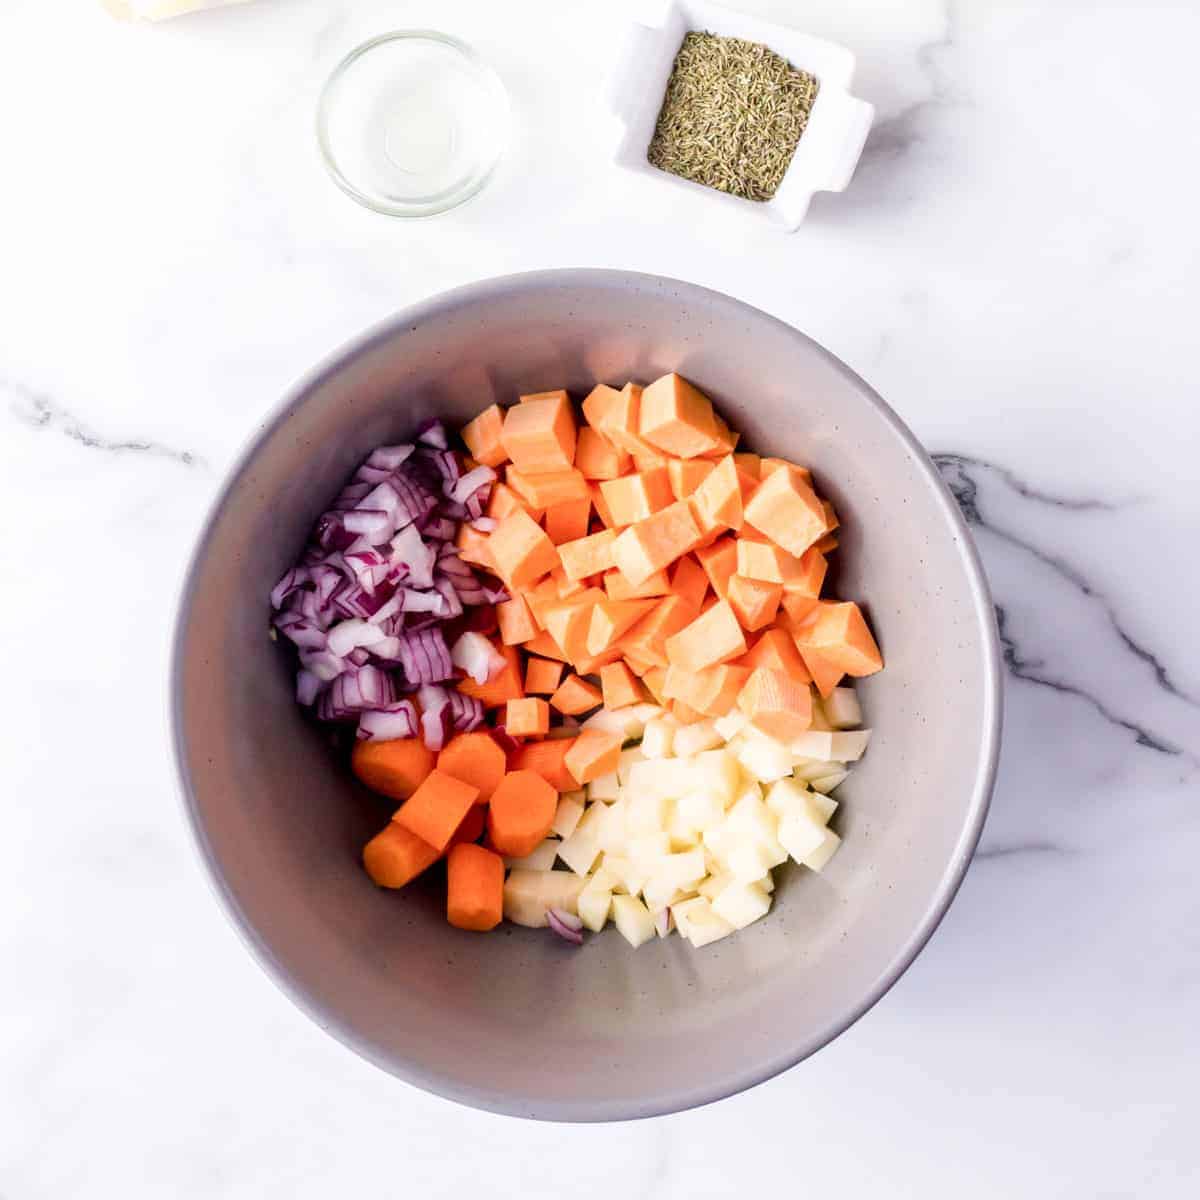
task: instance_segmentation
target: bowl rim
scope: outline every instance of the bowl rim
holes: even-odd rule
[[[930,455],[898,415],[858,374],[809,336],[775,316],[714,289],[656,274],[603,268],[556,268],[490,277],[435,294],[398,311],[332,352],[293,385],[246,438],[210,503],[178,588],[167,681],[172,750],[179,786],[179,798],[203,872],[233,928],[262,969],[297,1008],[340,1043],[388,1074],[434,1095],[504,1115],[571,1123],[607,1122],[661,1116],[713,1103],[775,1077],[827,1046],[873,1008],[915,960],[939,926],[963,882],[983,830],[998,769],[1003,719],[1003,674],[1001,650],[991,594],[977,548],[966,521]],[[611,1099],[571,1104],[567,1112],[559,1101],[513,1102],[435,1073],[414,1071],[381,1055],[374,1045],[312,999],[257,930],[233,894],[205,830],[188,771],[182,709],[182,681],[185,635],[195,601],[196,577],[228,495],[249,468],[263,445],[301,404],[327,380],[408,327],[432,320],[464,303],[511,296],[513,290],[576,286],[582,283],[610,287],[646,286],[673,293],[684,304],[697,300],[742,317],[770,323],[789,336],[803,341],[867,399],[903,442],[934,491],[958,543],[979,627],[985,691],[983,748],[972,790],[967,820],[924,915],[892,959],[847,1012],[817,1032],[783,1047],[765,1063],[697,1088],[661,1091],[639,1100]]]

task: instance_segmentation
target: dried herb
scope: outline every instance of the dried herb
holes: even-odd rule
[[[700,32],[688,32],[676,57],[647,157],[654,167],[730,194],[755,201],[771,200],[791,161],[817,95],[819,82],[814,76],[792,67],[786,60],[762,44]]]

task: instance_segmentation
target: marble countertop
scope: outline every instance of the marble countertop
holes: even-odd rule
[[[821,198],[791,237],[694,206],[682,218],[673,189],[633,186],[606,166],[597,84],[613,45],[607,6],[544,0],[263,0],[154,27],[117,25],[98,8],[9,0],[0,14],[0,102],[6,115],[0,258],[0,492],[6,545],[2,781],[7,823],[0,849],[0,1189],[3,1200],[85,1197],[464,1196],[486,1177],[497,1194],[722,1198],[776,1185],[832,1196],[1191,1197],[1200,1189],[1200,1050],[1200,647],[1195,634],[1200,536],[1196,362],[1200,122],[1193,82],[1200,10],[1175,0],[1122,5],[1080,0],[818,0],[746,4],[847,44],[861,57],[856,89],[880,114],[850,191]],[[539,1126],[466,1110],[409,1088],[356,1059],[299,1014],[255,966],[213,904],[179,816],[166,740],[162,684],[174,592],[192,536],[233,454],[263,413],[313,361],[401,305],[477,277],[561,264],[627,267],[686,278],[742,297],[807,331],[876,385],[933,451],[973,526],[995,589],[1010,680],[1002,774],[981,850],[944,925],[897,987],[853,1029],[806,1064],[749,1093],[686,1115],[606,1128]],[[358,209],[323,177],[312,137],[313,96],[325,72],[357,40],[389,27],[424,24],[466,36],[497,66],[515,98],[517,142],[498,176],[478,200],[435,222],[400,224]]]

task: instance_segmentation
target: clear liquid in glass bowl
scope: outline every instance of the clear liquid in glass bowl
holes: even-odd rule
[[[326,166],[339,186],[361,204],[389,215],[416,217],[444,212],[476,194],[492,174],[508,143],[509,101],[500,80],[469,46],[449,36],[428,31],[403,31],[377,37],[349,54],[332,74],[322,94],[318,114],[318,136]]]

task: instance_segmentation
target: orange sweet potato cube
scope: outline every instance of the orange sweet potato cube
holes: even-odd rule
[[[735,664],[751,669],[763,667],[782,672],[805,684],[811,682],[811,676],[803,661],[792,634],[787,630],[777,625],[762,632],[746,654],[735,660]]]
[[[657,606],[631,629],[623,640],[622,644],[625,656],[655,666],[667,667],[666,639],[682,630],[698,615],[695,607],[679,596],[669,595],[658,602]]]
[[[525,687],[526,694],[537,694],[550,695],[559,687],[563,671],[563,663],[550,659],[530,656],[526,664]]]
[[[502,642],[508,646],[526,642],[537,634],[538,628],[525,597],[518,591],[507,601],[499,603],[496,607],[496,615]]]
[[[577,715],[600,706],[602,702],[602,694],[595,686],[576,675],[569,675],[551,697],[549,703],[559,711],[567,715]]]
[[[820,500],[795,469],[778,469],[764,478],[745,507],[745,520],[793,555],[800,556],[825,533],[825,514]]]
[[[502,444],[501,435],[503,420],[503,412],[497,404],[491,404],[464,426],[461,432],[461,436],[471,455],[478,463],[492,467],[499,466],[507,460],[508,456]]]
[[[657,703],[661,705],[667,702],[665,694],[665,683],[667,668],[659,666],[647,668],[641,675],[642,682],[646,689]]]
[[[619,763],[622,743],[620,735],[603,733],[585,728],[572,742],[564,758],[565,767],[580,786],[615,771]]]
[[[604,707],[611,710],[642,702],[645,697],[641,683],[624,661],[608,664],[600,669],[601,690]]]
[[[586,644],[587,653],[592,656],[601,654],[612,646],[630,629],[658,605],[658,600],[654,598],[617,601],[607,600],[598,601],[592,608]]]
[[[553,543],[533,518],[523,511],[515,511],[500,521],[489,537],[488,547],[500,576],[512,589],[528,588],[559,565],[559,555]]]
[[[600,431],[590,426],[583,426],[578,432],[575,459],[575,465],[589,481],[615,479],[625,474],[632,467],[629,454],[619,449]]]
[[[801,650],[808,646],[829,664],[854,677],[861,677],[874,674],[883,668],[882,658],[874,638],[858,605],[852,602],[822,603],[817,610],[811,624],[806,624],[796,635]]]
[[[617,538],[615,530],[608,529],[559,545],[558,551],[567,579],[577,580],[614,568],[613,546]]]
[[[592,505],[589,491],[584,498],[566,501],[547,508],[544,516],[543,525],[552,542],[559,546],[565,542],[587,536]]]
[[[736,466],[740,474],[744,474],[757,481],[761,478],[762,457],[757,454],[745,452],[738,452],[733,455]]]
[[[620,392],[602,384],[594,389],[584,403],[584,414],[589,424],[600,432],[619,450],[627,454],[652,452],[652,448],[638,434],[640,406],[643,389],[638,385],[628,382]]]
[[[760,463],[759,478],[764,480],[770,475],[780,470],[786,470],[795,475],[809,486],[813,486],[812,474],[807,468],[801,467],[780,458],[769,457],[761,459]]]
[[[670,579],[670,591],[674,594],[680,596],[699,610],[705,598],[709,583],[708,575],[697,559],[690,555],[685,555],[678,560],[671,572]]]
[[[546,700],[535,697],[526,697],[517,699],[510,699],[507,703],[505,712],[504,725],[506,732],[515,737],[544,735],[549,729],[549,706]]]
[[[573,468],[532,473],[523,472],[511,465],[505,469],[505,482],[520,498],[529,510],[541,510],[570,501],[590,500],[590,493],[587,482],[580,471]]]
[[[498,521],[515,511],[520,510],[528,512],[536,518],[541,515],[535,510],[531,512],[531,506],[505,483],[497,481],[493,486],[486,510],[486,516]]]
[[[638,432],[641,438],[659,451],[682,458],[697,457],[719,449],[721,441],[711,402],[691,384],[676,374],[670,373],[645,388],[641,398]]]
[[[778,612],[783,593],[782,584],[750,579],[735,574],[729,581],[727,598],[742,627],[748,631],[756,631],[772,624]]]
[[[676,501],[660,511],[624,530],[613,545],[614,563],[635,587],[698,545],[703,538],[686,501]]]
[[[676,500],[685,500],[692,496],[716,466],[713,461],[706,459],[684,459],[670,458],[665,462],[673,495]]]
[[[697,671],[744,654],[747,648],[742,628],[728,600],[722,600],[715,603],[682,630],[666,639],[665,647],[669,663],[691,671]]]
[[[753,726],[767,736],[786,743],[792,741],[810,728],[812,720],[812,699],[809,687],[783,672],[761,667],[753,671],[737,698],[738,707],[747,714]]]
[[[737,542],[732,536],[722,536],[708,546],[697,549],[696,558],[705,571],[716,595],[722,599],[726,598],[729,580],[737,571]]]
[[[455,542],[460,557],[463,561],[481,566],[490,571],[497,569],[490,544],[490,536],[472,528],[468,523],[462,523],[456,535]]]
[[[576,427],[567,392],[561,390],[521,397],[521,403],[506,410],[501,432],[503,449],[519,471],[527,473],[567,470],[573,468],[576,440]]]
[[[620,571],[614,568],[604,574],[603,583],[609,598],[613,600],[635,599],[664,596],[671,592],[671,584],[665,569],[655,573],[637,587],[632,586]]]
[[[628,526],[646,518],[670,505],[673,500],[668,470],[664,467],[656,467],[646,471],[627,475],[617,479],[601,481],[599,486],[614,524],[618,526]]]
[[[702,529],[726,528],[739,530],[743,523],[743,507],[741,485],[732,455],[725,455],[692,496],[692,503]]]

